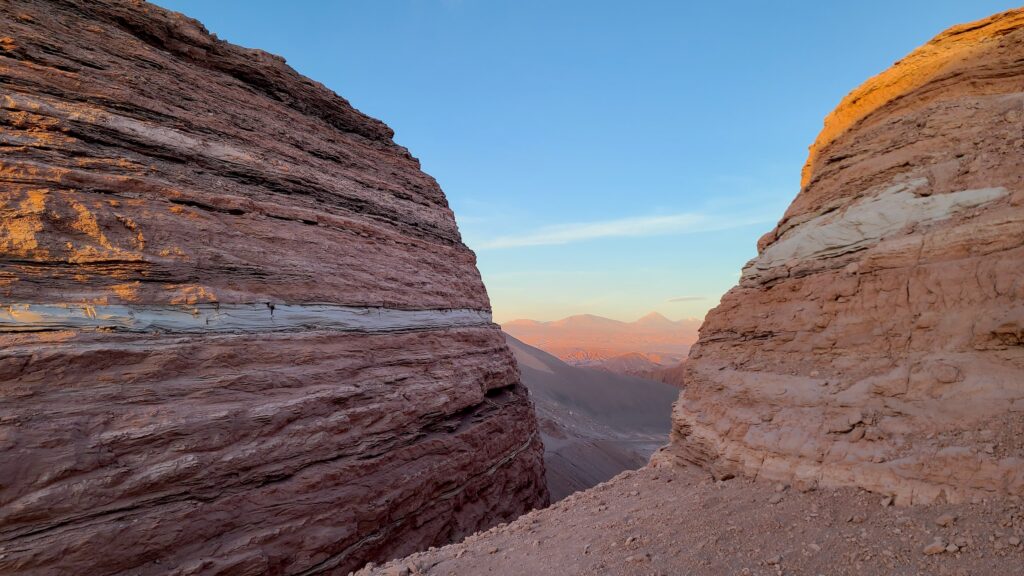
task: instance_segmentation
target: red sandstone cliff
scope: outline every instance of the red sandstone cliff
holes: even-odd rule
[[[220,42],[195,21],[141,2],[105,0],[12,0],[0,4],[0,454],[0,573],[153,574],[307,574],[340,571],[449,541],[547,502],[536,419],[502,335],[490,320],[489,303],[471,251],[463,245],[443,193],[383,123],[364,116],[326,88],[299,75],[276,56]]]
[[[967,499],[985,495],[1024,495],[1024,164],[1024,10],[1015,10],[946,31],[846,97],[829,119],[810,153],[801,190],[778,226],[759,242],[759,255],[745,267],[741,281],[708,316],[684,372],[686,390],[676,408],[673,450],[680,458],[711,467],[720,475],[741,473],[808,486],[853,485],[892,495],[901,503]]]

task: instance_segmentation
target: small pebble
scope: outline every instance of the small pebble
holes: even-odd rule
[[[941,539],[937,539],[930,544],[924,547],[922,551],[926,555],[933,555],[940,554],[946,550],[946,545]]]
[[[944,527],[948,527],[953,525],[956,519],[955,515],[948,514],[944,514],[937,517],[934,521],[936,525]]]

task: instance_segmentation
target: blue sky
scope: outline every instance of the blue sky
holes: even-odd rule
[[[629,321],[653,310],[674,318],[702,316],[737,279],[740,267],[756,254],[755,240],[775,223],[798,190],[800,168],[825,116],[847,92],[947,27],[1015,7],[1015,2],[987,0],[906,0],[730,2],[555,0],[290,0],[157,0],[157,4],[195,16],[222,39],[282,55],[294,68],[335,90],[364,112],[385,121],[445,190],[467,244],[476,251],[497,321],[524,318],[549,320],[580,313],[592,313]]]

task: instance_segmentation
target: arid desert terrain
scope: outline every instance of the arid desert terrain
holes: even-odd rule
[[[757,251],[705,319],[673,321],[656,313],[628,323],[592,315],[540,322],[495,324],[489,291],[442,188],[387,126],[271,53],[224,42],[188,16],[137,0],[4,0],[0,7],[0,575],[239,575],[390,574],[1013,575],[1024,568],[1024,8],[950,27],[851,91],[827,117],[810,149],[793,202],[757,242]]]

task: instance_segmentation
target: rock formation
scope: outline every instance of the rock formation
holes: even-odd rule
[[[141,2],[108,0],[11,0],[0,4],[0,470],[0,574],[307,574],[340,571],[449,541],[547,503],[541,447],[533,411],[501,332],[490,320],[490,305],[470,250],[464,246],[443,193],[384,124],[361,114],[328,89],[297,74],[279,57],[219,41],[193,20]]]
[[[740,282],[707,317],[689,361],[684,365],[686,389],[674,413],[673,454],[712,468],[719,477],[742,473],[804,487],[850,485],[893,495],[898,503],[966,500],[988,495],[1024,495],[1024,163],[1024,10],[1019,9],[948,30],[848,95],[828,118],[804,169],[802,189],[776,228],[759,240],[758,256],[746,266]]]

